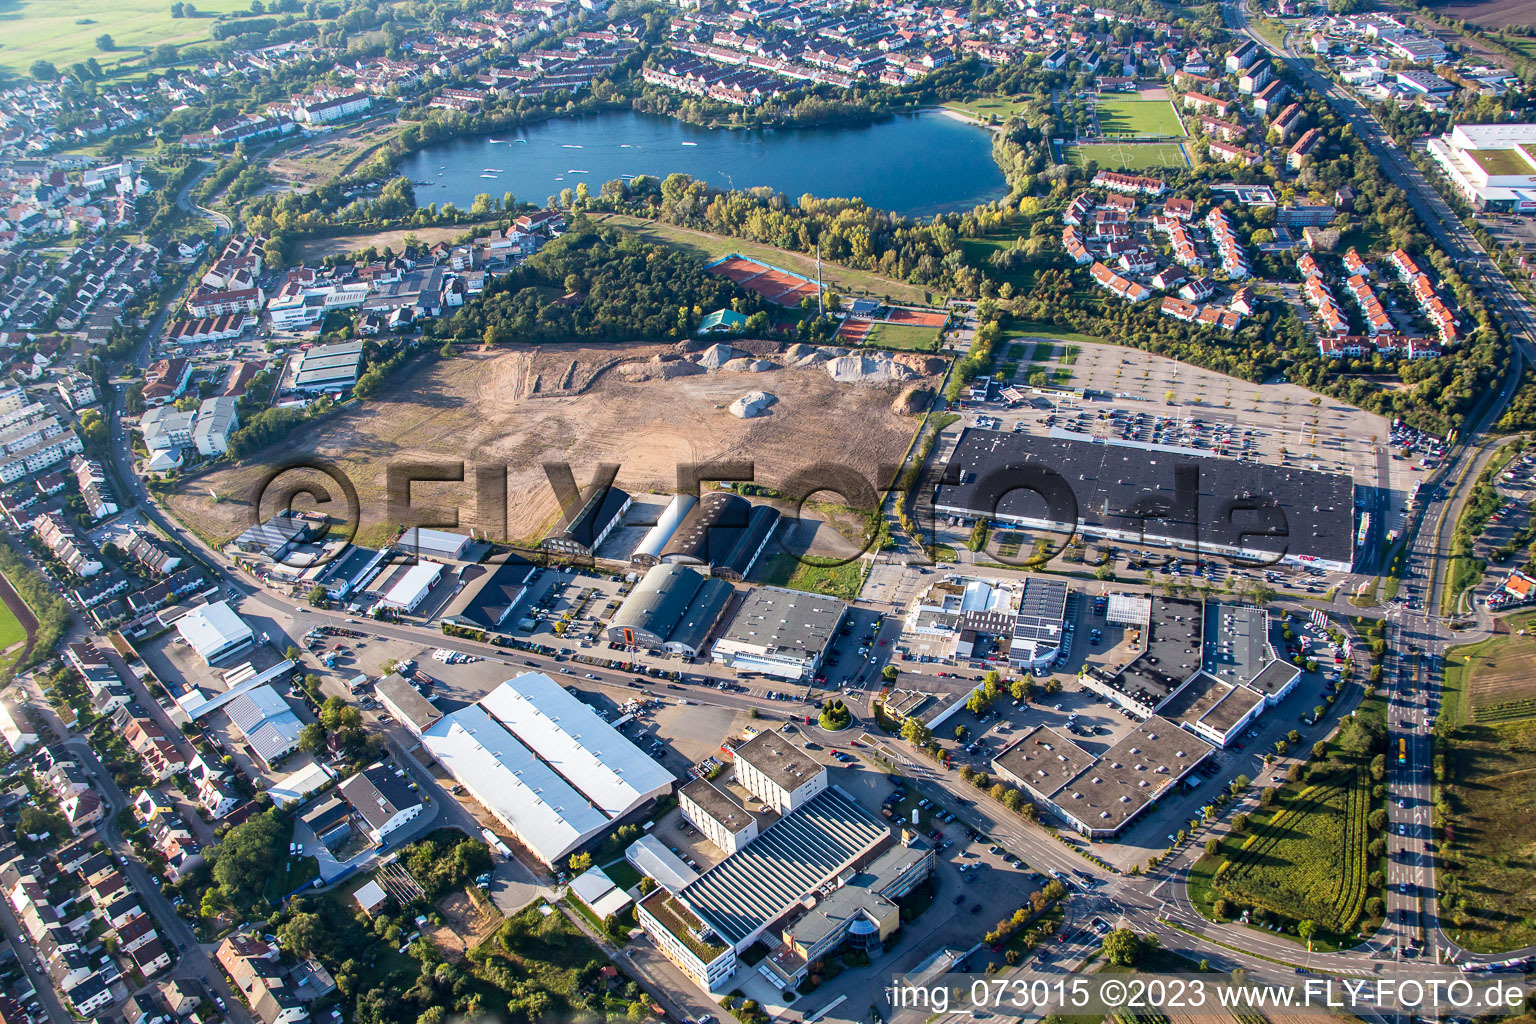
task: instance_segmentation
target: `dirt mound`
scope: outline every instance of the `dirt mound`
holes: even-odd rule
[[[738,372],[749,372],[756,373],[779,369],[779,365],[769,360],[738,357],[720,367],[721,371]]]
[[[832,357],[826,353],[819,351],[811,351],[810,353],[795,360],[794,365],[798,367],[812,367],[822,365],[828,362]]]
[[[776,396],[762,391],[755,391],[744,394],[737,399],[728,407],[728,411],[739,418],[751,418],[765,414],[770,406],[774,404],[777,400]]]
[[[717,343],[705,337],[691,337],[678,342],[674,345],[674,352],[685,355],[706,350]]]
[[[903,389],[892,402],[891,409],[895,414],[908,416],[920,414],[928,405],[934,396],[934,392],[926,387],[914,384]]]
[[[827,362],[823,367],[829,376],[837,382],[859,385],[897,383],[917,376],[916,371],[885,356],[871,357],[850,355],[838,357]]]
[[[733,359],[744,357],[748,353],[723,343],[717,343],[711,345],[700,354],[697,361],[699,365],[709,370],[718,370]]]
[[[946,366],[948,361],[942,357],[915,353],[896,353],[891,358],[895,361],[911,368],[924,376],[930,376],[942,373]]]
[[[783,346],[779,341],[769,338],[744,338],[732,340],[733,346],[754,356],[765,357],[778,356]]]
[[[789,346],[784,353],[785,357],[793,361],[799,360],[811,355],[816,354],[819,350],[814,346],[802,343],[796,343]]]
[[[618,366],[615,371],[626,380],[639,382],[657,380],[670,380],[681,377],[697,375],[707,372],[705,368],[674,355],[662,355],[658,354],[649,360],[625,363]]]

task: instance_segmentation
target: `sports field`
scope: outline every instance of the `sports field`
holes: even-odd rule
[[[1100,132],[1106,136],[1123,136],[1137,138],[1159,138],[1182,137],[1186,134],[1181,118],[1167,99],[1144,99],[1128,95],[1122,96],[1109,95],[1100,97],[1097,102],[1096,116]]]
[[[26,79],[32,62],[46,58],[62,71],[67,65],[93,57],[108,71],[120,60],[141,57],[140,47],[152,47],[161,43],[183,44],[208,41],[214,15],[249,9],[245,0],[200,0],[194,4],[201,17],[172,19],[169,0],[12,0],[4,5],[5,33],[0,42],[0,67]],[[111,36],[115,47],[110,51],[98,51],[94,41],[103,33]]]
[[[1135,170],[1190,166],[1181,142],[1162,142],[1158,143],[1103,143],[1075,144],[1067,147],[1066,153],[1069,164],[1082,166],[1094,160],[1102,168]]]
[[[866,343],[886,348],[912,351],[931,352],[937,349],[938,334],[935,328],[926,326],[880,323],[875,325],[866,338]]]
[[[0,602],[0,653],[16,644],[25,641],[26,637],[25,628],[12,611]]]

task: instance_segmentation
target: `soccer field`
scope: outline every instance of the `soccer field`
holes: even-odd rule
[[[1164,143],[1105,143],[1077,144],[1066,147],[1068,163],[1079,166],[1095,160],[1101,168],[1135,170],[1190,166],[1181,143],[1168,142]]]
[[[1106,136],[1122,136],[1148,138],[1184,137],[1185,131],[1181,118],[1167,99],[1149,100],[1131,96],[1100,96],[1097,103],[1096,114],[1100,132]]]

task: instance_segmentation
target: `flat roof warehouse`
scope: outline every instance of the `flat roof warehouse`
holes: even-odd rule
[[[938,512],[1139,543],[1161,544],[1264,561],[1278,558],[1347,572],[1352,568],[1354,548],[1354,486],[1350,477],[1318,471],[1144,449],[1120,443],[1045,437],[1027,433],[967,429],[961,434],[933,500]]]

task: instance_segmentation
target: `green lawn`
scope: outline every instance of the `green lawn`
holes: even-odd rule
[[[733,253],[759,260],[814,279],[816,268],[814,257],[742,239],[706,233],[668,224],[620,214],[609,214],[598,217],[602,222],[634,232],[648,241],[671,245],[705,258],[714,259]],[[889,298],[900,303],[931,304],[938,298],[923,288],[877,275],[828,263],[822,263],[822,277],[825,288],[843,295]]]
[[[1442,705],[1447,727],[1455,727],[1474,720],[1484,725],[1536,716],[1536,636],[1518,634],[1536,623],[1536,613],[1524,613],[1507,619],[1511,633],[1497,635],[1477,644],[1456,648],[1447,653],[1444,667],[1446,696]]]
[[[1100,343],[1104,339],[1065,328],[1058,327],[1053,324],[1023,320],[1014,320],[1004,334],[1004,338],[1044,338],[1058,341],[1084,343]],[[1075,353],[1068,361],[1075,361]]]
[[[1068,163],[1081,167],[1094,160],[1102,168],[1137,170],[1189,166],[1182,144],[1173,142],[1145,143],[1108,143],[1074,144],[1067,147]]]
[[[1004,121],[1020,112],[1025,106],[1025,102],[1000,96],[983,96],[971,99],[945,102],[944,106],[984,120],[995,118],[999,121]]]
[[[116,63],[141,56],[139,48],[168,42],[179,44],[207,42],[213,17],[172,19],[169,0],[12,0],[3,7],[7,31],[0,47],[0,65],[25,78],[33,61],[44,58],[63,70],[67,65],[93,57],[110,73]],[[195,0],[199,14],[214,15],[249,9],[246,0]],[[111,36],[116,49],[105,52],[96,49],[95,39],[104,33]]]
[[[923,327],[905,324],[877,324],[866,337],[866,344],[884,348],[907,351],[928,352],[936,352],[938,345],[938,331],[930,327]]]
[[[285,896],[319,876],[318,861],[312,856],[299,857],[287,857],[275,872],[268,875],[263,890],[263,897],[275,905]]]
[[[757,571],[758,583],[824,594],[851,601],[857,596],[863,580],[863,561],[856,559],[850,562],[829,566],[819,565],[782,552],[765,561]]]
[[[25,630],[22,624],[5,604],[0,604],[0,651],[6,650],[15,644],[25,642]]]
[[[1167,99],[1150,100],[1126,96],[1102,96],[1097,103],[1097,117],[1100,130],[1104,135],[1120,135],[1147,138],[1184,137],[1185,131],[1181,118]]]

